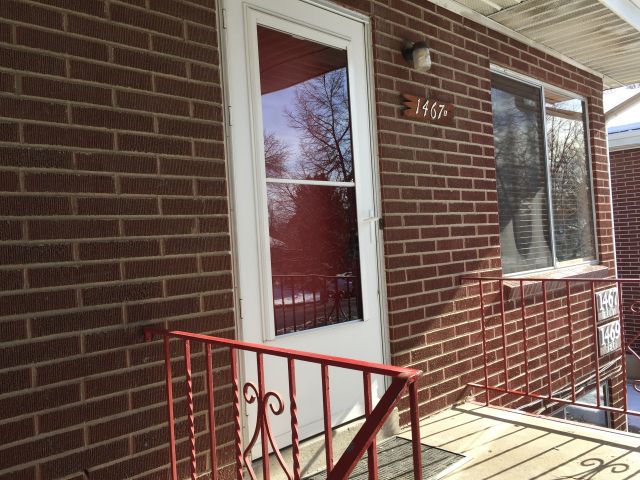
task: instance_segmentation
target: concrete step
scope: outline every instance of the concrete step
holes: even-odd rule
[[[313,475],[326,469],[324,442],[324,433],[306,439],[300,443],[300,452],[301,474],[302,478]],[[336,427],[332,430],[334,462],[338,460],[364,422],[362,418]],[[400,432],[397,410],[394,410],[378,435],[378,443]],[[269,459],[270,480],[287,480],[287,477],[274,454],[270,454]],[[281,449],[282,456],[291,471],[293,465],[291,447]],[[258,479],[263,478],[262,458],[253,460],[252,466]]]

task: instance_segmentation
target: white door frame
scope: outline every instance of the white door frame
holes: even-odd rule
[[[230,51],[225,22],[225,3],[231,1],[235,2],[241,0],[220,0],[218,4],[218,32],[221,58],[220,65],[222,83],[225,126],[225,147],[228,169],[227,177],[228,181],[230,226],[232,243],[235,254],[231,255],[234,271],[234,293],[236,308],[236,339],[244,339],[243,327],[242,293],[240,289],[239,233],[238,217],[233,182],[237,173],[234,169],[234,155],[230,129],[243,127],[234,124],[233,111],[230,102],[228,66]],[[369,116],[368,128],[370,145],[371,161],[369,167],[372,185],[372,194],[377,216],[382,217],[381,193],[377,137],[375,126],[376,118],[375,91],[374,85],[372,29],[369,18],[364,15],[348,10],[324,0],[298,0],[301,2],[330,11],[359,22],[363,25],[365,38],[364,44],[365,50],[366,82]],[[376,258],[378,273],[378,308],[380,319],[382,359],[386,363],[390,363],[390,338],[387,303],[384,258],[384,248],[381,230],[374,227],[376,246]],[[245,369],[241,362],[239,373],[242,383],[246,380]],[[243,430],[245,438],[249,435],[244,421]],[[242,60],[237,58],[233,61],[249,61],[246,57]],[[388,385],[388,378],[384,380]]]

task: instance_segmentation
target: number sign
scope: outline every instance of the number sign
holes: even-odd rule
[[[604,325],[598,327],[598,335],[599,355],[602,356],[617,350],[621,348],[621,329],[619,320],[615,320]]]
[[[406,117],[423,121],[430,123],[445,125],[453,125],[454,121],[454,109],[452,104],[439,102],[438,100],[414,96],[413,95],[403,94],[405,101],[403,106],[407,107],[402,113]]]
[[[618,292],[616,287],[613,287],[606,290],[596,292],[595,294],[597,303],[598,321],[605,320],[618,314]]]

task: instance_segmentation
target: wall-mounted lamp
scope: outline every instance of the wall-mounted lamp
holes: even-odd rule
[[[419,42],[406,42],[402,50],[402,54],[405,59],[412,64],[415,69],[420,72],[425,72],[430,69],[432,64],[429,50],[426,42],[421,41]]]

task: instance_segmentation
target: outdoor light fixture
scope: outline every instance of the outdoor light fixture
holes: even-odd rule
[[[415,69],[420,72],[425,72],[430,69],[432,64],[429,50],[426,42],[421,41],[419,42],[406,42],[402,50],[402,54],[405,59],[412,64]]]

